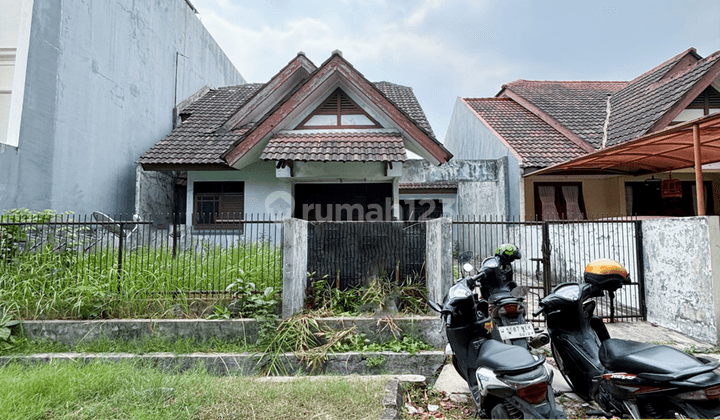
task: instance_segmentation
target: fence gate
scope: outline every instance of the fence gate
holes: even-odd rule
[[[516,284],[530,287],[530,293],[527,298],[529,312],[535,311],[540,298],[545,296],[556,286],[564,282],[581,282],[585,265],[594,259],[605,258],[616,260],[625,266],[630,274],[632,282],[618,290],[613,301],[606,297],[595,299],[598,304],[596,312],[599,316],[612,320],[644,320],[646,316],[644,297],[644,275],[642,263],[642,232],[640,222],[635,220],[554,221],[522,222],[463,219],[453,221],[453,240],[458,254],[468,250],[474,253],[473,265],[479,267],[483,259],[494,254],[496,247],[503,243],[513,243],[521,249],[522,259],[513,263]]]
[[[385,277],[397,282],[424,281],[425,246],[426,228],[423,222],[377,222],[327,221],[325,222],[310,222],[308,228],[308,271],[314,274],[315,278],[328,277],[332,284],[343,289],[365,284],[373,277]]]

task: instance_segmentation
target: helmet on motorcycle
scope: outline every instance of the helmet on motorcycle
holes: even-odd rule
[[[508,264],[517,259],[521,259],[521,253],[519,249],[515,245],[508,243],[502,244],[495,250],[495,256],[499,257],[502,265]]]
[[[591,262],[585,267],[584,276],[585,282],[593,284],[606,290],[616,290],[624,283],[629,281],[629,276],[627,270],[619,263],[610,259],[599,259]]]

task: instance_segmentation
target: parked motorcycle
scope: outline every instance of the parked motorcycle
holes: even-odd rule
[[[518,287],[513,278],[512,262],[522,258],[520,250],[514,244],[502,244],[497,248],[493,257],[488,258],[483,261],[479,270],[479,283],[482,297],[488,301],[490,313],[493,319],[495,327],[492,332],[493,338],[506,343],[528,348],[537,348],[549,343],[549,336],[540,330],[536,330],[525,318],[527,311],[524,297],[527,293],[527,287]],[[466,271],[472,268],[466,266]]]
[[[492,338],[493,322],[487,311],[488,307],[487,302],[479,299],[473,291],[480,274],[459,279],[450,289],[441,306],[429,300],[430,307],[442,314],[449,343],[453,353],[453,363],[455,368],[468,385],[480,416],[494,418],[564,418],[564,413],[556,408],[552,386],[553,373],[549,367],[545,365],[545,357],[532,355],[526,348],[503,343]]]
[[[540,302],[540,307],[534,314],[544,313],[550,335],[552,353],[559,369],[575,393],[584,399],[596,401],[606,416],[629,416],[633,418],[720,418],[720,375],[713,372],[719,364],[706,359],[694,357],[672,347],[611,338],[604,323],[594,312],[596,304],[591,298],[603,296],[607,292],[612,299],[615,291],[629,281],[628,273],[622,265],[612,260],[596,260],[587,265],[584,274],[584,283],[565,283],[558,286]]]

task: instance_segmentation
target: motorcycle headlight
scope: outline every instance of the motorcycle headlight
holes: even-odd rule
[[[577,284],[568,284],[557,288],[553,293],[558,296],[569,301],[575,301],[579,299],[580,295],[580,286]]]

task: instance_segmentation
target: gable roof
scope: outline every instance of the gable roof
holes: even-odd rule
[[[334,52],[327,61],[317,69],[301,53],[267,83],[236,86],[212,90],[182,112],[191,114],[184,122],[144,154],[138,161],[145,170],[203,170],[232,169],[235,164],[258,145],[262,146],[282,128],[282,124],[294,118],[329,86],[340,84],[346,88],[354,89],[407,139],[411,141],[410,146],[419,147],[435,165],[449,160],[452,156],[435,137],[425,115],[410,88],[386,82],[371,83],[352,67],[338,52]]]
[[[585,151],[541,119],[511,99],[507,98],[466,98],[466,103],[485,124],[489,126],[521,157],[523,167],[541,167],[548,166],[584,155]]]
[[[557,143],[558,134],[582,149],[583,154],[626,142],[644,135],[666,128],[685,107],[715,80],[720,76],[720,50],[704,59],[691,48],[668,60],[631,81],[538,81],[520,80],[504,85],[496,97],[511,100],[529,113],[515,113],[515,117],[524,121],[501,122],[489,116],[485,117],[491,128],[500,133],[511,147],[522,145],[516,152],[520,155],[526,167],[553,160],[555,165],[562,156],[568,156],[565,149],[548,152],[546,142]],[[524,127],[537,124],[539,119],[554,129],[555,133],[545,142],[536,142],[531,135],[526,141],[519,140],[520,130],[512,134],[513,126]]]
[[[353,90],[358,94],[364,96],[367,104],[373,107],[398,129],[405,133],[405,137],[421,149],[412,150],[437,164],[448,161],[452,156],[434,136],[408,115],[420,111],[416,101],[407,101],[407,92],[414,97],[410,90],[393,88],[383,85],[391,95],[397,94],[397,98],[403,101],[397,105],[376,86],[370,82],[336,51],[328,59],[292,92],[272,109],[256,124],[251,127],[243,138],[237,142],[222,156],[230,166],[237,166],[242,158],[246,158],[249,152],[279,129],[288,128],[282,125],[301,113],[305,107],[310,105],[316,96],[322,94],[324,90],[332,91],[337,83],[342,83],[346,91]],[[401,104],[407,106],[407,110],[402,109]]]

